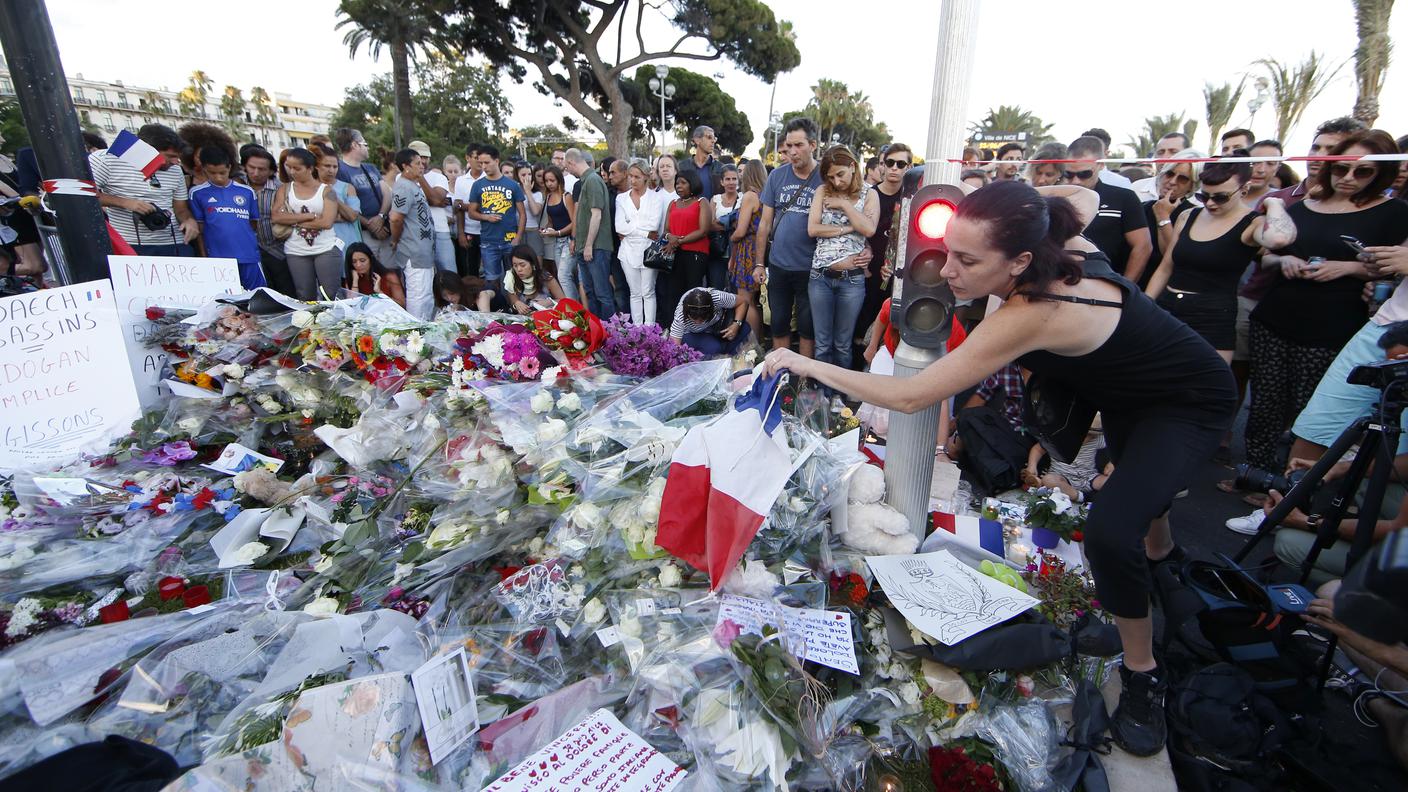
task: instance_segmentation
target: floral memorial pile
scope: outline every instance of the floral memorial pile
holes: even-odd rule
[[[18,772],[72,747],[117,735],[162,750],[185,769],[168,789],[886,789],[1064,789],[1065,719],[1079,690],[1104,678],[1110,660],[1072,650],[1104,625],[1076,546],[1080,513],[1037,493],[1027,509],[1045,520],[1041,548],[1020,515],[991,513],[1002,544],[995,554],[963,540],[963,526],[938,529],[922,547],[883,500],[884,477],[860,452],[860,429],[801,383],[753,383],[751,359],[711,360],[621,316],[603,322],[570,300],[528,318],[458,313],[424,324],[365,299],[251,313],[247,295],[192,311],[151,309],[148,343],[166,354],[171,395],[102,452],[7,479],[0,518],[0,776]]]

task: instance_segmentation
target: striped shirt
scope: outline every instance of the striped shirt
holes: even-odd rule
[[[146,201],[166,213],[171,221],[165,229],[153,230],[139,223],[131,210],[114,206],[103,207],[108,219],[124,240],[133,245],[178,245],[185,241],[172,210],[176,201],[188,201],[188,192],[184,174],[178,166],[156,171],[151,179],[144,177],[139,169],[109,154],[104,149],[90,154],[89,161],[95,184],[101,192],[116,197]]]
[[[712,332],[723,329],[718,327],[737,305],[737,297],[735,293],[701,287],[697,287],[686,292],[677,305],[669,333],[670,337],[679,340],[689,333]],[[683,312],[686,300],[694,291],[706,291],[712,300],[713,310],[711,318],[704,322],[697,322],[686,318]]]
[[[280,184],[278,178],[270,178],[261,189],[250,188],[256,192],[259,211],[259,219],[257,225],[257,237],[261,252],[281,261],[285,259],[283,241],[275,238],[273,234],[271,216],[275,197]]]

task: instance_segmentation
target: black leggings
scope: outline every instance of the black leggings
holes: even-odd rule
[[[1102,421],[1115,470],[1100,492],[1098,503],[1092,504],[1085,531],[1084,546],[1100,603],[1107,612],[1123,618],[1145,618],[1149,611],[1150,579],[1143,542],[1152,520],[1167,512],[1175,495],[1185,487],[1188,476],[1217,449],[1226,427],[1196,423],[1184,418],[1151,416],[1133,417],[1103,413]]]

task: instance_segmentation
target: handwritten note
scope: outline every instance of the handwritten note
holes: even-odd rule
[[[276,458],[261,454],[250,448],[238,443],[231,443],[225,447],[219,457],[213,462],[203,466],[212,470],[229,475],[233,475],[261,466],[266,467],[270,472],[277,473],[285,462]]]
[[[601,708],[486,787],[484,792],[523,792],[530,790],[592,789],[602,792],[664,792],[678,786],[686,772],[627,728],[607,710]]]
[[[112,436],[126,431],[140,412],[131,374],[124,363],[116,306],[110,282],[103,280],[0,298],[0,411],[4,445],[0,445],[0,470],[4,471],[69,461],[84,449],[103,447]]]
[[[218,296],[242,292],[237,263],[232,259],[216,259],[185,257],[109,256],[109,261],[127,355],[143,407],[150,407],[159,401],[160,395],[157,387],[166,356],[162,350],[148,347],[143,343],[155,325],[146,318],[147,307],[199,308]]]
[[[859,674],[849,612],[779,606],[767,601],[725,594],[721,599],[718,621],[731,620],[744,632],[762,635],[763,625],[779,626],[802,640],[806,648],[805,659],[854,674]]]

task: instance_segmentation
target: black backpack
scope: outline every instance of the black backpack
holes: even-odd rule
[[[987,494],[995,494],[1020,486],[1020,473],[1024,468],[1032,442],[1011,426],[1003,413],[1004,398],[998,395],[986,404],[962,409],[957,414],[957,431],[962,447],[957,461],[976,489]]]

